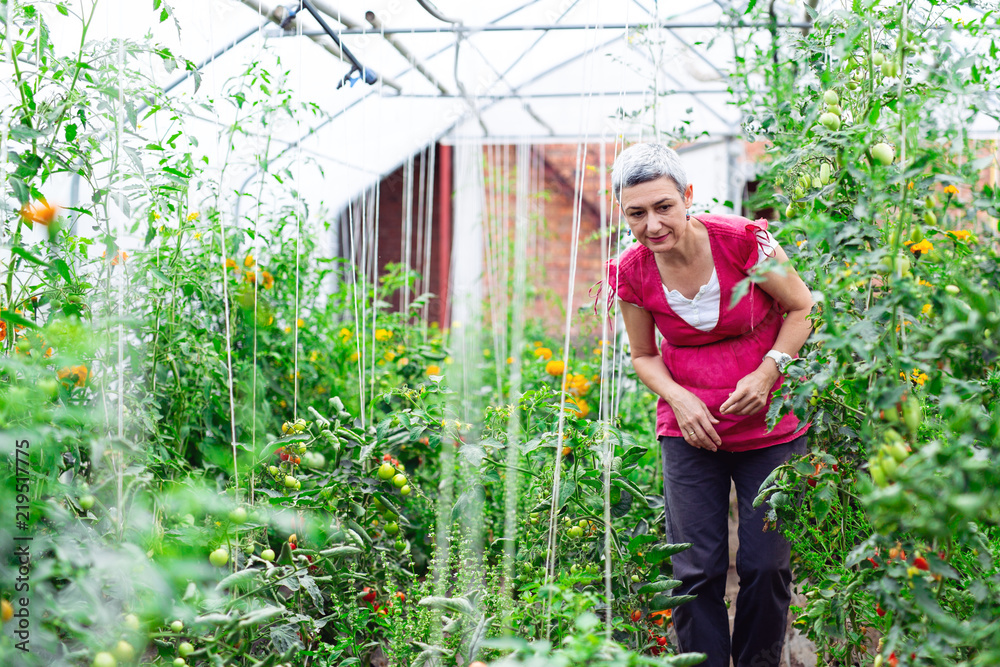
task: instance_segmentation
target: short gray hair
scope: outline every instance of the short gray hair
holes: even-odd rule
[[[615,199],[620,202],[623,188],[630,187],[666,176],[675,183],[679,191],[683,195],[688,186],[686,174],[677,152],[662,143],[638,143],[625,149],[615,159],[612,171],[612,189]]]

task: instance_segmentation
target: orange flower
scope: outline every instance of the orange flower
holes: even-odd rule
[[[246,282],[251,283],[255,283],[256,281],[256,273],[254,272],[250,272],[246,273],[245,278]]]
[[[252,254],[248,254],[244,261],[244,266],[248,268],[254,266],[255,262],[255,260]]]
[[[550,360],[546,365],[545,372],[554,377],[562,375],[565,369],[564,362],[561,360]]]
[[[226,258],[225,261],[225,267],[227,268],[231,268],[235,269],[236,265],[235,261],[231,258]]]
[[[953,195],[957,195],[959,191],[957,187],[952,184],[948,184],[950,185],[945,186],[944,191],[945,194]]]
[[[579,418],[584,418],[589,414],[590,410],[589,405],[581,398],[567,398],[567,410],[575,414]]]
[[[434,364],[429,364],[426,369],[426,374],[429,376],[441,376],[441,369],[438,365]]]
[[[925,239],[917,243],[915,243],[910,246],[910,250],[915,253],[924,253],[932,251],[934,248],[932,244],[929,240]]]
[[[57,213],[58,207],[50,204],[42,199],[32,204],[25,204],[20,211],[20,216],[25,222],[29,222],[37,224],[48,225],[54,221]]]
[[[272,274],[265,270],[261,272],[262,281],[264,288],[269,290],[273,288],[274,282],[274,278]]]
[[[88,369],[83,365],[69,367],[64,367],[57,372],[57,377],[61,380],[69,379],[70,383],[74,383],[78,387],[83,387],[86,383],[88,375]]]
[[[970,237],[972,232],[969,230],[946,230],[946,235],[953,237],[957,240],[965,242]]]
[[[7,333],[7,326],[6,321],[0,319],[0,341],[5,340]]]
[[[545,347],[538,347],[534,350],[534,354],[536,358],[542,358],[548,361],[552,356],[552,352],[549,348]]]

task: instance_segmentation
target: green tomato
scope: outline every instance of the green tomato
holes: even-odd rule
[[[401,539],[397,539],[394,546],[397,551],[401,552],[405,550],[406,546],[406,545],[405,541]]]
[[[130,630],[135,632],[139,631],[140,627],[140,622],[138,617],[134,614],[129,613],[124,618],[124,625]]]
[[[211,553],[209,558],[212,565],[218,567],[224,566],[228,563],[229,557],[228,553],[224,548],[219,548],[212,552]]]
[[[295,488],[298,483],[297,479],[293,476],[290,475],[286,475],[284,481],[284,486],[288,488]]]
[[[583,535],[583,529],[578,526],[573,526],[569,528],[568,533],[569,537],[574,538],[581,538]]]
[[[92,667],[117,667],[117,660],[111,653],[102,651],[96,654],[92,663]]]
[[[116,658],[124,662],[130,662],[135,656],[135,649],[130,643],[124,640],[120,640],[116,645],[113,652]]]
[[[407,485],[407,479],[405,475],[401,474],[395,474],[392,479],[393,485],[398,488],[402,488],[402,487]]]
[[[894,150],[892,146],[884,142],[880,142],[872,146],[871,152],[872,158],[884,166],[887,166],[893,163],[895,156]]]
[[[638,583],[641,581],[641,577],[637,574],[633,574],[632,576],[631,574],[631,579],[632,583]]]
[[[383,462],[380,466],[377,472],[378,478],[384,481],[390,480],[395,476],[396,472],[395,468],[388,462]]]
[[[184,658],[179,657],[174,659],[173,663],[174,667],[185,667],[187,664]]]
[[[231,522],[238,525],[241,525],[246,522],[248,514],[245,508],[241,507],[237,507],[230,511],[228,517]]]
[[[871,59],[872,65],[879,67],[885,62],[885,56],[881,53],[877,52],[872,55]]]
[[[857,82],[853,80],[850,80],[845,83],[845,87],[849,90],[853,91],[857,89],[859,87]]]
[[[175,620],[170,624],[170,628],[172,632],[176,633],[180,633],[184,628],[184,623],[180,620]]]
[[[833,104],[827,106],[827,111],[834,114],[838,116],[842,116],[843,110],[839,104]]]
[[[78,502],[81,508],[86,511],[91,509],[94,505],[96,501],[95,496],[88,494],[80,497]]]
[[[836,131],[840,129],[841,125],[841,120],[839,116],[828,111],[822,114],[819,118],[819,122],[825,126],[829,131]]]
[[[410,495],[411,491],[411,487],[409,485],[405,485],[399,489],[401,490],[400,491],[401,495],[406,496]]]
[[[935,226],[937,223],[937,217],[935,213],[930,210],[926,210],[923,217],[925,224],[928,224],[930,226]],[[921,238],[917,240],[922,240]]]
[[[819,179],[821,184],[825,185],[829,184],[831,177],[831,166],[828,162],[823,162],[820,166]]]
[[[887,484],[887,479],[884,471],[878,460],[874,457],[869,459],[869,471],[875,484],[880,488],[884,488]]]
[[[946,292],[952,295],[957,295],[961,293],[961,291],[959,287],[953,284],[949,284],[944,287]]]
[[[396,535],[399,531],[399,525],[395,522],[386,523],[385,530],[388,535]]]
[[[178,653],[181,657],[185,658],[195,651],[195,647],[189,642],[182,642],[177,648]]]
[[[833,89],[825,91],[823,98],[824,102],[828,105],[835,105],[839,104],[839,96]]]
[[[275,559],[275,552],[269,548],[261,552],[261,558],[268,562],[273,562]]]
[[[586,530],[589,526],[589,521],[585,520],[586,519],[583,519],[579,520],[578,525],[581,529]]]

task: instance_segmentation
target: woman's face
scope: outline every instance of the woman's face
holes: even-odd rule
[[[639,242],[654,252],[665,252],[675,247],[682,237],[688,226],[687,211],[693,200],[693,187],[690,183],[682,194],[673,180],[665,176],[657,179],[621,189],[621,206],[632,233]]]

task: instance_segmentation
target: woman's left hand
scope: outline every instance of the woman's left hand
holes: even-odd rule
[[[720,408],[720,413],[724,414],[743,415],[755,414],[766,406],[770,390],[778,376],[777,369],[772,373],[765,369],[757,369],[739,380],[735,389]]]

